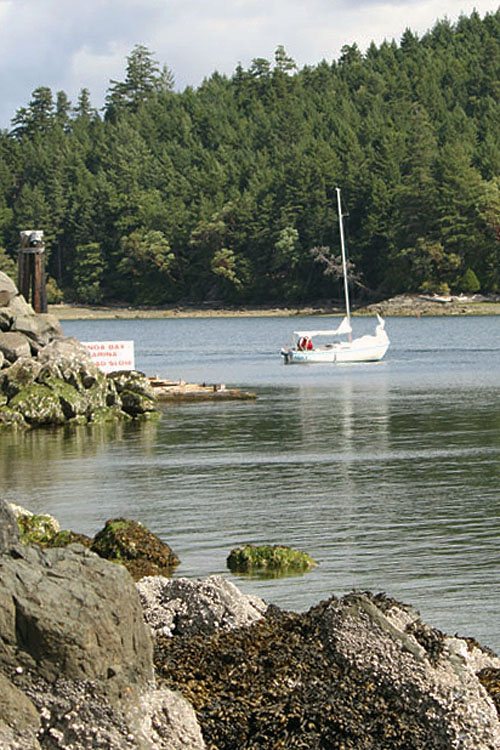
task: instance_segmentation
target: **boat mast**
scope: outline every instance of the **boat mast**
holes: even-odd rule
[[[346,316],[350,327],[350,308],[349,295],[347,271],[347,267],[345,245],[343,223],[343,218],[340,193],[340,188],[336,187],[340,234],[342,263],[344,282],[344,292],[345,296]],[[347,335],[350,342],[352,339],[351,332]]]

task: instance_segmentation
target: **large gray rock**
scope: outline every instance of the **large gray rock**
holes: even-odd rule
[[[401,706],[421,728],[426,738],[425,747],[467,750],[492,750],[500,747],[500,722],[493,703],[480,683],[466,655],[467,649],[465,642],[458,639],[448,639],[422,622],[407,608],[377,606],[377,601],[367,595],[355,593],[333,602],[325,609],[320,626],[320,639],[325,650],[345,672],[354,672],[369,679],[374,686],[373,701],[386,695],[398,696]]]
[[[27,338],[20,333],[11,331],[6,332],[0,332],[0,350],[9,362],[13,362],[20,357],[30,357],[31,353],[31,347]]]
[[[12,513],[4,501],[0,499],[0,747],[9,750],[86,750],[90,748],[106,750],[182,750],[206,750],[193,707],[179,695],[166,689],[156,690],[153,684],[152,645],[149,630],[143,619],[138,594],[129,575],[123,567],[106,562],[79,545],[46,551],[19,545],[19,532]],[[15,507],[17,513],[27,513],[23,508]]]
[[[104,561],[80,544],[61,549],[41,550],[33,547],[19,548],[15,557],[4,556],[0,560],[0,641],[4,646],[0,659],[5,664],[36,669],[40,676],[50,681],[63,677],[75,680],[87,679],[96,680],[107,690],[126,691],[133,687],[144,687],[152,678],[152,653],[151,638],[143,619],[139,599],[131,578],[124,568]]]
[[[140,596],[145,618],[155,635],[208,635],[221,630],[228,630],[249,625],[263,617],[268,605],[259,597],[242,594],[234,584],[220,576],[211,576],[203,580],[192,580],[184,578],[172,579],[159,576],[141,578],[136,584]]]
[[[7,368],[0,373],[0,385],[3,392],[10,399],[26,387],[35,383],[41,371],[41,364],[34,358],[25,356],[19,358]]]

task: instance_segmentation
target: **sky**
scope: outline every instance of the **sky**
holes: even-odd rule
[[[265,58],[272,62],[276,48],[281,44],[300,68],[338,59],[343,45],[356,43],[362,51],[373,41],[379,46],[385,39],[398,41],[407,27],[420,36],[445,17],[453,24],[461,14],[470,15],[474,9],[483,17],[488,12],[497,12],[500,0],[336,0],[0,0],[0,128],[10,128],[11,119],[19,108],[28,105],[33,91],[40,86],[49,86],[54,94],[62,89],[75,103],[82,88],[89,88],[92,105],[100,110],[111,79],[124,81],[127,57],[137,43],[146,46],[160,65],[167,65],[174,75],[177,91],[189,86],[196,87],[215,71],[231,76],[238,65],[248,68],[254,58]]]

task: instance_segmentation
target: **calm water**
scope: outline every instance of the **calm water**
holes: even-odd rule
[[[64,332],[84,340],[135,339],[137,368],[151,374],[191,381],[222,382],[258,391],[258,401],[167,406],[160,424],[89,427],[0,438],[2,496],[33,509],[53,513],[64,526],[93,535],[109,517],[124,515],[141,521],[170,544],[182,560],[177,575],[199,577],[215,573],[228,575],[239,587],[286,608],[302,610],[328,596],[356,589],[382,590],[416,606],[427,621],[449,633],[471,635],[500,652],[500,495],[498,487],[500,452],[500,318],[391,318],[386,323],[392,344],[383,363],[359,365],[283,366],[278,348],[290,340],[292,329],[311,325],[311,319],[290,318],[65,322]],[[272,580],[236,578],[226,571],[225,559],[234,546],[244,542],[285,543],[308,551],[321,564],[306,576]],[[355,319],[356,333],[373,330],[374,320]]]

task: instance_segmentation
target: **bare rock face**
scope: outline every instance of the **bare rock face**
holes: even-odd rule
[[[30,305],[18,291],[13,281],[4,273],[0,271],[0,331],[7,332],[17,332],[28,343],[29,353],[35,354],[43,346],[53,339],[63,337],[62,328],[56,317],[50,314],[37,314]],[[6,357],[12,361],[11,357]]]
[[[90,748],[106,750],[175,750],[188,747],[192,750],[204,750],[205,746],[193,708],[180,696],[166,689],[158,690],[153,685],[152,637],[143,617],[138,593],[126,569],[105,561],[81,545],[45,550],[20,544],[14,515],[0,498],[0,747],[13,750],[86,750]]]
[[[7,361],[12,362],[21,357],[29,357],[31,354],[31,348],[29,343],[26,338],[20,333],[13,331],[9,331],[0,333],[0,350]]]
[[[94,679],[117,693],[134,686],[143,686],[152,680],[152,654],[150,638],[143,620],[139,601],[130,577],[123,567],[110,565],[79,544],[68,547],[43,550],[32,547],[18,548],[16,556],[2,557],[0,569],[0,599],[2,607],[0,634],[5,650],[1,658],[8,663],[36,669],[38,674],[49,681],[54,681],[62,673],[70,679]]]
[[[250,625],[263,616],[267,608],[265,602],[259,598],[242,594],[233,583],[219,576],[212,576],[203,580],[171,579],[158,576],[143,578],[136,584],[141,598],[145,618],[155,635],[178,636],[209,635],[221,630],[229,630]]]

